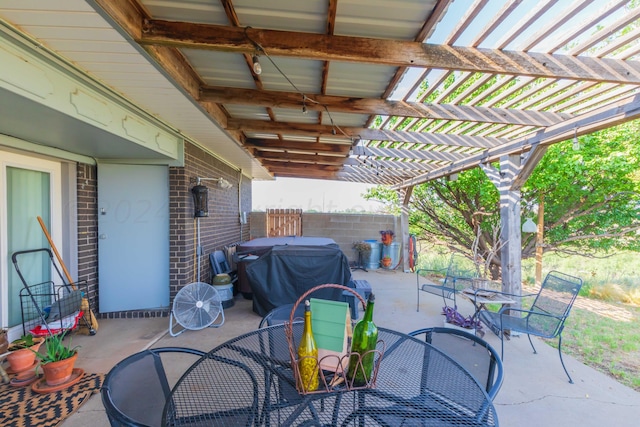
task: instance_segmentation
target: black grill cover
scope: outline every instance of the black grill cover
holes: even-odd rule
[[[347,286],[351,279],[351,272],[347,258],[337,245],[316,246],[284,245],[273,247],[257,259],[247,265],[246,274],[253,293],[253,311],[262,316],[266,315],[270,310],[284,304],[295,303],[300,296],[309,289],[318,285],[331,283]],[[342,290],[329,288],[312,293],[310,297],[334,300],[341,300]]]

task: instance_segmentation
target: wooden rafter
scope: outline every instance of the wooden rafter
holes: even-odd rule
[[[558,125],[550,127],[526,139],[511,142],[470,156],[461,161],[452,163],[441,168],[394,186],[396,188],[400,188],[414,185],[468,169],[481,164],[495,161],[504,155],[519,152],[523,153],[538,145],[547,145],[555,143],[571,138],[574,134],[581,135],[591,133],[630,120],[640,118],[640,95],[636,95],[598,109]]]
[[[478,147],[486,148],[496,146],[507,141],[496,138],[486,138],[461,135],[433,134],[417,132],[395,131],[361,128],[344,127],[340,129],[347,135],[337,134],[332,126],[287,122],[273,122],[258,120],[248,120],[228,119],[228,130],[233,131],[272,133],[285,132],[290,135],[296,135],[310,137],[316,137],[335,138],[337,142],[350,139],[371,140],[379,140],[451,146]]]
[[[308,110],[340,112],[346,113],[383,115],[424,118],[524,125],[547,126],[572,118],[567,114],[559,114],[540,111],[534,111],[478,107],[472,107],[464,105],[438,104],[426,104],[422,103],[348,97],[332,96],[317,94],[305,94],[308,100],[305,104]],[[291,92],[261,91],[248,89],[221,87],[209,87],[201,89],[201,100],[224,104],[236,104],[283,108],[300,109],[302,102],[300,93]]]
[[[220,0],[229,26],[156,19],[136,0],[94,0],[131,38],[139,43],[175,83],[239,144],[275,176],[315,177],[406,186],[469,168],[500,155],[525,152],[533,147],[558,141],[568,123],[579,123],[580,135],[600,126],[600,110],[617,117],[605,122],[615,124],[628,119],[605,106],[614,105],[630,108],[621,98],[640,91],[640,62],[634,57],[640,50],[639,29],[634,28],[625,34],[613,34],[640,18],[639,6],[623,14],[613,14],[629,4],[629,0],[610,0],[603,6],[595,0],[541,0],[514,24],[505,29],[506,19],[512,19],[522,2],[508,0],[462,47],[459,43],[488,7],[488,0],[475,0],[447,33],[438,38],[442,44],[425,43],[447,12],[453,0],[438,0],[413,38],[402,40],[336,35],[336,23],[339,18],[338,0],[327,1],[325,34],[246,28],[241,13],[236,11],[233,0]],[[265,90],[278,87],[252,72],[251,54],[261,49],[272,58],[287,57],[320,61],[313,93],[304,93],[306,109],[316,112],[299,122],[285,110],[301,108],[303,93]],[[252,81],[233,87],[209,87],[188,60],[181,48],[241,53]],[[360,98],[343,92],[329,95],[332,61],[394,66],[384,91]],[[422,68],[421,75],[401,97],[388,100],[407,72]],[[565,32],[564,23],[591,2],[594,10],[583,25]],[[334,121],[331,112],[344,119],[345,113],[367,117],[357,127]],[[233,105],[247,106],[251,116],[243,116],[244,110]],[[496,39],[491,50],[480,46]],[[356,123],[361,119],[349,117],[344,123]],[[527,37],[520,37],[527,27]]]
[[[150,20],[144,25],[142,38],[137,41],[143,45],[153,44],[184,48],[217,50],[230,52],[247,53],[256,50],[252,40],[272,56],[277,56],[368,63],[401,67],[436,68],[465,71],[528,76],[547,78],[560,78],[629,84],[640,84],[640,62],[563,55],[437,45],[395,40],[389,40],[259,29],[247,29],[225,26],[156,20]]]

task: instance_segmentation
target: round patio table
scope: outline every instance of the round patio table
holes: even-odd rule
[[[379,368],[375,387],[370,389],[344,390],[301,395],[295,388],[284,325],[276,325],[247,333],[216,347],[190,367],[175,385],[165,405],[163,420],[164,426],[234,426],[238,425],[297,426],[498,426],[498,419],[494,406],[481,385],[462,367],[447,355],[423,341],[389,329],[379,328],[379,340],[384,341],[384,352]],[[299,322],[293,325],[294,335],[300,336],[303,325]]]

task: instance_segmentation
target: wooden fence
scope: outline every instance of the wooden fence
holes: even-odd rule
[[[302,209],[267,209],[267,229],[269,237],[292,236],[302,236]]]

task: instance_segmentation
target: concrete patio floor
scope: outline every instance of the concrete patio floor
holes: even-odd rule
[[[534,341],[539,354],[533,354],[525,335],[513,338],[505,343],[504,382],[495,402],[501,426],[533,427],[614,425],[618,427],[637,427],[640,410],[640,394],[605,375],[582,364],[572,357],[565,355],[565,363],[576,384],[569,383],[560,363],[557,350],[539,341]],[[73,343],[82,346],[77,365],[89,372],[107,373],[112,366],[127,356],[148,347],[182,346],[208,350],[225,341],[257,327],[261,318],[253,312],[251,302],[237,295],[234,306],[225,311],[226,321],[222,327],[186,332],[177,337],[171,337],[168,333],[169,318],[125,319],[101,320],[98,333],[93,337],[78,335],[73,336]],[[369,280],[376,295],[374,318],[377,325],[405,332],[428,326],[441,326],[444,318],[441,314],[442,299],[430,294],[422,293],[420,299],[420,311],[416,312],[416,286],[414,274],[383,270],[353,271],[354,278]],[[96,394],[73,415],[62,423],[62,427],[108,427],[109,423],[103,409],[100,395]],[[181,359],[172,363],[170,377],[175,379],[193,360]],[[484,337],[500,352],[500,340],[488,331]],[[459,302],[460,311],[466,315],[474,311],[470,302]]]

